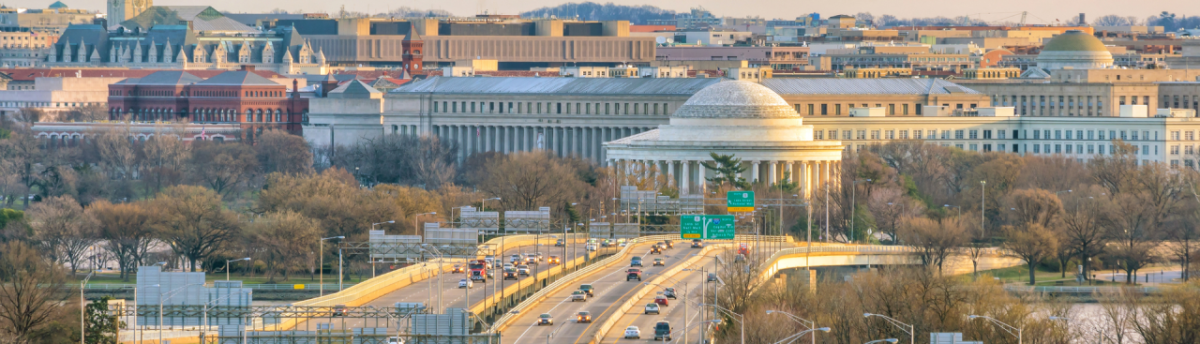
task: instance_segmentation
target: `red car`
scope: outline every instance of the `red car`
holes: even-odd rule
[[[748,244],[742,242],[739,246],[737,253],[742,255],[749,256],[750,248],[749,250]]]
[[[632,269],[628,269],[627,272],[627,281],[633,280],[635,279],[639,281],[643,280],[642,279],[641,274],[642,274],[641,270],[634,268]]]
[[[665,307],[665,306],[669,306],[668,301],[668,299],[664,296],[660,295],[655,297],[654,301],[655,303]]]

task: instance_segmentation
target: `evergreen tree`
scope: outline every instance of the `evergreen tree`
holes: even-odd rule
[[[746,190],[750,188],[750,183],[740,176],[743,173],[749,168],[742,165],[742,160],[731,155],[721,155],[714,152],[709,153],[713,160],[712,162],[702,162],[702,165],[707,169],[715,171],[715,175],[705,179],[719,186],[727,184],[735,188]]]
[[[95,301],[87,305],[85,318],[87,322],[85,337],[86,344],[116,344],[118,328],[123,325],[117,317],[108,315],[106,311],[108,308],[108,302],[113,298],[110,296],[106,296],[101,299]]]

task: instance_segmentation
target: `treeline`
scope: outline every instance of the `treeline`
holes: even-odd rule
[[[610,2],[602,4],[591,2],[576,3],[572,2],[552,7],[544,7],[520,13],[521,18],[540,18],[553,16],[558,18],[569,19],[578,17],[579,20],[596,21],[627,20],[632,24],[639,25],[646,25],[652,20],[667,20],[674,19],[676,12],[649,5],[636,6],[618,5]]]

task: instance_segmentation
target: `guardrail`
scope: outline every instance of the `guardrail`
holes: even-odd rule
[[[718,244],[714,245],[706,245],[697,256],[688,259],[663,272],[653,279],[649,281],[649,285],[643,284],[639,290],[623,304],[602,323],[595,334],[591,343],[602,343],[605,336],[620,319],[622,315],[626,313],[642,299],[647,294],[655,290],[658,284],[663,284],[667,278],[679,272],[686,267],[693,265],[698,261],[704,258],[706,254],[719,247],[724,247],[731,244]]]

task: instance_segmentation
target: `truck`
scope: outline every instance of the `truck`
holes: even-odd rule
[[[487,261],[483,259],[469,261],[468,266],[470,273],[470,279],[474,281],[480,281],[486,283],[489,274]]]
[[[738,248],[737,253],[742,255],[749,256],[750,250],[749,245],[746,243],[741,243]]]

